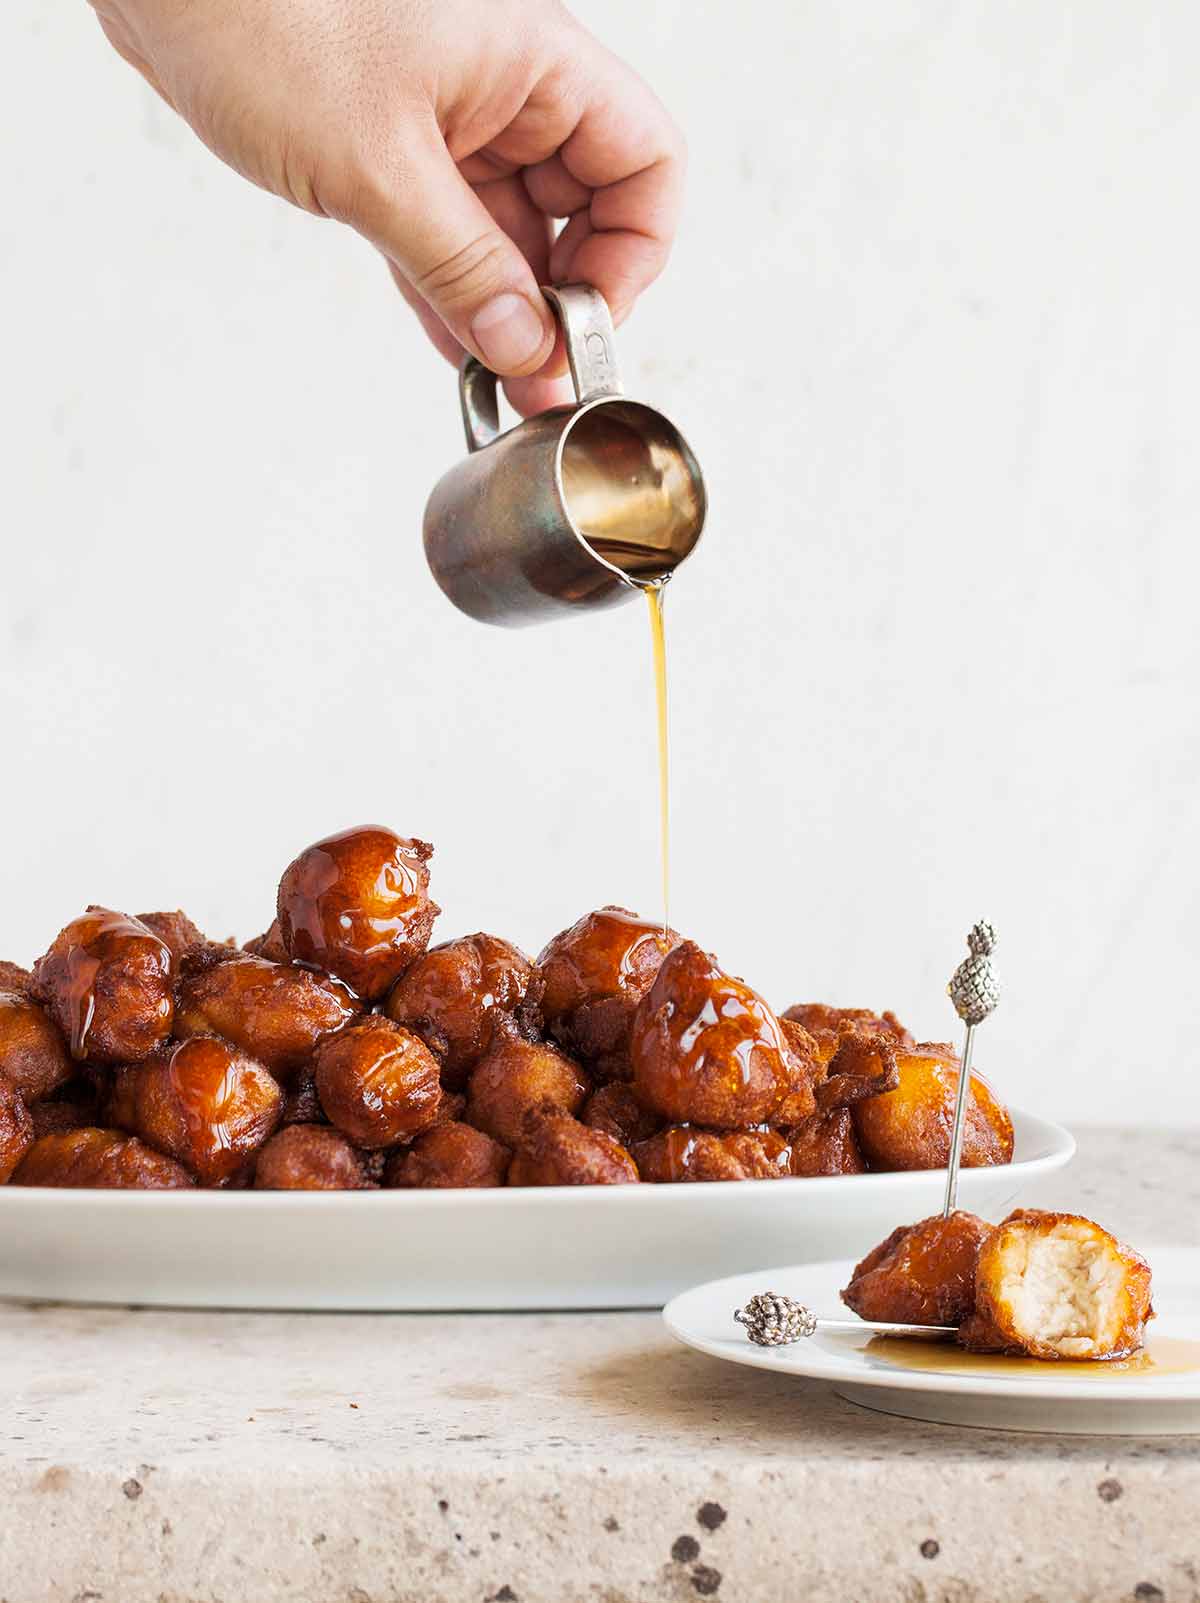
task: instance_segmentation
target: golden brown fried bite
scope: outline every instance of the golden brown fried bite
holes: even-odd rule
[[[189,954],[215,944],[207,938],[182,910],[141,913],[136,916],[138,921],[146,926],[166,944],[172,954],[177,970],[182,959]]]
[[[549,941],[536,962],[544,983],[542,1009],[547,1030],[565,1049],[589,1065],[598,1078],[629,1078],[628,1053],[629,1033],[634,1009],[649,988],[666,954],[679,943],[680,936],[658,923],[642,919],[622,907],[608,906],[587,914]]]
[[[865,1172],[866,1166],[856,1138],[851,1114],[848,1108],[840,1107],[827,1112],[818,1112],[787,1132],[790,1145],[789,1173],[796,1177],[810,1177],[859,1174]]]
[[[898,1045],[910,1047],[915,1044],[911,1034],[891,1011],[878,1014],[866,1009],[837,1008],[820,1003],[804,1003],[791,1006],[780,1016],[784,1019],[797,1021],[815,1035],[827,1030],[839,1035],[847,1030],[866,1034],[887,1033]]]
[[[342,1133],[326,1125],[297,1123],[280,1130],[268,1139],[259,1152],[255,1169],[254,1188],[268,1190],[369,1190],[372,1185],[362,1158]]]
[[[7,1183],[34,1143],[34,1130],[31,1116],[17,1087],[0,1074],[0,1185]]]
[[[185,1165],[205,1186],[215,1186],[239,1181],[250,1160],[278,1125],[283,1106],[283,1091],[264,1067],[228,1041],[212,1036],[197,1036],[165,1047],[149,1059],[121,1070],[114,1079],[108,1105],[108,1120]]]
[[[23,995],[31,994],[32,976],[30,971],[17,964],[0,959],[0,991],[10,992]]]
[[[884,1031],[846,1028],[838,1037],[836,1046],[825,1065],[823,1076],[815,1087],[815,1101],[818,1111],[830,1112],[897,1089],[900,1083],[899,1062],[895,1037]]]
[[[603,1131],[628,1148],[632,1142],[646,1140],[661,1128],[662,1122],[659,1116],[644,1109],[634,1095],[631,1087],[623,1081],[612,1081],[598,1088],[588,1100],[581,1115],[582,1121],[593,1128]]]
[[[429,871],[426,865],[434,849],[423,841],[402,838],[387,828],[363,826],[332,835],[307,848],[285,870],[278,889],[277,916],[282,941],[292,959],[335,973],[366,1001],[379,999],[427,945],[439,909],[428,895]]]
[[[390,1155],[384,1174],[384,1186],[394,1188],[438,1189],[499,1187],[505,1184],[511,1155],[507,1148],[481,1131],[459,1121],[446,1121],[419,1135],[408,1149]]]
[[[774,1132],[739,1133],[735,1132],[720,1133],[699,1129],[685,1124],[670,1127],[632,1146],[631,1152],[642,1180],[648,1183],[735,1181],[782,1178],[789,1173],[789,1144]]]
[[[591,1090],[590,1082],[576,1063],[550,1044],[524,1040],[511,1021],[503,1017],[496,1020],[492,1043],[469,1079],[466,1121],[510,1148],[517,1146],[526,1112],[548,1105],[573,1116],[579,1112]]]
[[[897,1228],[856,1266],[848,1286],[841,1293],[842,1300],[863,1319],[917,1325],[958,1325],[974,1310],[976,1263],[981,1245],[993,1228],[976,1215],[959,1210],[946,1217],[939,1215]]]
[[[606,1133],[588,1126],[555,1108],[531,1109],[525,1116],[518,1151],[514,1154],[508,1173],[508,1185],[513,1186],[580,1185],[607,1185],[637,1183],[640,1177],[633,1159],[623,1146]]]
[[[683,942],[665,958],[651,987],[637,1007],[629,1040],[634,1094],[645,1107],[672,1121],[694,1123],[721,1129],[743,1129],[769,1120],[786,1101],[795,1104],[792,1120],[811,1112],[814,1106],[806,1072],[794,1057],[778,1020],[761,997],[741,981],[728,975],[693,942]]]
[[[947,1164],[959,1076],[958,1060],[951,1047],[924,1043],[910,1052],[901,1051],[898,1056],[899,1086],[895,1089],[856,1103],[852,1112],[861,1150],[870,1168],[885,1171],[940,1168]],[[965,1119],[962,1158],[963,1167],[980,1167],[1007,1163],[1012,1159],[1014,1141],[1012,1119],[982,1076],[972,1073]]]
[[[41,1001],[67,1039],[72,1057],[103,1063],[133,1062],[154,1052],[172,1030],[174,961],[169,947],[146,926],[124,914],[93,906],[63,929],[33,970],[33,994]]]
[[[315,1059],[316,1086],[323,1110],[333,1124],[359,1146],[372,1150],[386,1148],[411,1139],[437,1121],[442,1097],[438,1063],[418,1036],[380,1016],[371,1016],[319,1045]]]
[[[12,1181],[14,1185],[71,1188],[122,1189],[180,1189],[194,1186],[195,1180],[185,1167],[138,1140],[106,1129],[87,1127],[70,1131],[46,1134],[35,1141]]]
[[[181,1037],[210,1033],[222,1036],[265,1065],[277,1077],[289,1081],[307,1063],[316,1047],[361,1014],[360,1004],[342,982],[291,964],[283,965],[245,953],[237,953],[225,961],[184,975],[179,986],[174,1031]]]
[[[62,1033],[40,1004],[24,993],[0,990],[0,1076],[6,1077],[21,1093],[26,1103],[32,1103],[48,1095],[69,1080],[76,1070]]]
[[[960,1328],[957,1339],[969,1350],[1023,1355],[1038,1359],[1108,1361],[1128,1357],[1143,1347],[1146,1323],[1153,1317],[1150,1267],[1139,1255],[1089,1219],[1072,1214],[1026,1209],[1013,1212],[987,1236],[979,1250],[975,1271],[975,1311]]]
[[[540,1033],[541,978],[530,961],[514,944],[480,932],[436,946],[417,956],[389,991],[384,1010],[389,1018],[417,1034],[441,1061],[443,1085],[451,1089],[460,1087],[491,1043],[495,1015],[503,1013],[514,1019],[520,1033],[532,1039]]]

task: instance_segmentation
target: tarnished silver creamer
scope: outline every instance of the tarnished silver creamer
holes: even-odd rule
[[[472,357],[460,371],[460,394],[469,455],[444,474],[430,496],[424,515],[424,547],[429,565],[441,589],[460,610],[481,621],[516,627],[582,610],[615,605],[671,574],[696,546],[706,518],[706,493],[700,467],[682,434],[660,411],[624,396],[616,365],[612,322],[603,296],[587,285],[572,285],[544,290],[561,320],[577,404],[557,407],[500,432],[496,376]]]

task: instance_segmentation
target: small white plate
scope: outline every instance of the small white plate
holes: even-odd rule
[[[1175,1247],[1139,1248],[1152,1266],[1156,1319],[1150,1324],[1145,1359],[1103,1366],[969,1357],[952,1345],[872,1339],[870,1332],[821,1332],[784,1347],[754,1346],[731,1315],[758,1291],[778,1291],[804,1304],[820,1317],[853,1319],[838,1297],[855,1264],[850,1260],[757,1271],[701,1285],[676,1297],[663,1311],[664,1322],[681,1342],[713,1357],[781,1373],[832,1382],[839,1396],[873,1410],[923,1420],[1010,1430],[1078,1434],[1151,1435],[1200,1434],[1200,1249]]]
[[[655,1306],[700,1280],[745,1269],[754,1262],[817,1260],[865,1251],[899,1221],[926,1216],[941,1207],[944,1170],[824,1178],[693,1184],[363,1192],[135,1192],[0,1187],[0,1296],[96,1302],[310,1310],[510,1310]],[[1015,1112],[1016,1150],[1012,1164],[961,1172],[961,1206],[998,1218],[1024,1188],[1070,1161],[1075,1143],[1062,1127]]]

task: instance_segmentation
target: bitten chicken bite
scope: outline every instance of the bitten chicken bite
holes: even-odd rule
[[[254,1188],[271,1190],[358,1190],[372,1188],[362,1157],[341,1133],[327,1125],[293,1124],[270,1137],[259,1151],[255,1169]]]
[[[637,1007],[629,1040],[634,1092],[644,1106],[671,1121],[692,1122],[721,1129],[740,1129],[769,1120],[787,1100],[794,1104],[789,1123],[814,1111],[807,1074],[792,1055],[779,1021],[761,997],[741,981],[728,975],[693,942],[683,942],[665,958],[651,987]]]
[[[604,1131],[627,1148],[632,1142],[646,1140],[661,1128],[662,1122],[659,1116],[643,1108],[634,1095],[631,1087],[623,1081],[612,1081],[597,1089],[588,1100],[581,1115],[582,1121],[593,1128]]]
[[[283,1091],[264,1067],[225,1039],[199,1035],[165,1047],[149,1059],[121,1070],[114,1079],[108,1106],[108,1119],[186,1166],[206,1186],[216,1186],[240,1180],[249,1160],[277,1127],[283,1108]]]
[[[649,988],[666,954],[680,942],[678,934],[619,907],[608,906],[585,915],[551,940],[540,954],[537,965],[544,983],[542,1008],[547,1030],[564,1048],[587,1063],[599,1078],[629,1078],[628,1047],[633,1010]]]
[[[605,1185],[637,1183],[640,1179],[637,1167],[626,1149],[605,1132],[586,1126],[570,1115],[550,1107],[529,1110],[524,1118],[518,1150],[514,1155],[508,1173],[508,1186],[585,1185]]]
[[[317,1045],[360,1015],[360,1004],[342,982],[291,964],[282,965],[250,954],[238,953],[227,960],[184,976],[179,983],[174,1032],[181,1037],[210,1033],[220,1035],[258,1060],[280,1079],[291,1080],[308,1061]]]
[[[93,906],[63,929],[33,970],[33,991],[66,1037],[73,1057],[103,1063],[129,1062],[149,1056],[170,1033],[173,1016],[174,961],[169,947],[146,926],[124,914]]]
[[[278,888],[277,913],[280,933],[291,958],[335,973],[366,1001],[380,999],[411,962],[426,949],[439,908],[428,896],[429,871],[426,865],[434,849],[423,841],[402,838],[387,828],[363,826],[330,836],[305,849],[285,870]]]
[[[789,1172],[790,1147],[776,1132],[718,1133],[684,1125],[672,1126],[632,1146],[630,1150],[642,1180],[651,1184],[784,1178]]]
[[[0,1076],[6,1077],[21,1093],[28,1104],[48,1095],[71,1078],[75,1071],[63,1034],[40,1004],[24,993],[0,990]]]
[[[897,1228],[856,1266],[848,1286],[841,1293],[842,1300],[863,1319],[907,1324],[951,1326],[960,1324],[974,1309],[976,1263],[981,1245],[993,1228],[976,1215],[959,1210],[946,1217],[939,1215]]]
[[[1146,1322],[1152,1317],[1150,1267],[1141,1257],[1091,1220],[1071,1214],[1026,1209],[1015,1211],[987,1236],[979,1251],[975,1272],[975,1313],[959,1328],[958,1341],[969,1350],[1024,1355],[1038,1359],[1108,1361],[1127,1357],[1143,1348]]]
[[[0,1184],[6,1184],[34,1143],[34,1131],[31,1117],[19,1090],[0,1074]]]
[[[567,1056],[549,1044],[523,1040],[512,1021],[501,1016],[496,1022],[491,1046],[472,1073],[469,1083],[466,1121],[511,1148],[517,1146],[527,1111],[549,1105],[573,1116],[579,1113],[592,1087],[581,1069]]]
[[[315,1079],[320,1102],[327,1117],[357,1145],[369,1149],[382,1149],[410,1139],[436,1122],[440,1111],[441,1093],[438,1062],[418,1036],[380,1016],[371,1016],[319,1045],[315,1060]]]
[[[857,1102],[853,1108],[855,1128],[863,1155],[871,1169],[888,1171],[940,1168],[948,1162],[959,1071],[958,1060],[950,1046],[924,1044],[898,1055],[899,1084],[896,1089]],[[982,1076],[972,1072],[964,1125],[962,1166],[979,1167],[1008,1163],[1012,1158],[1014,1141],[1012,1119]]]
[[[798,1177],[862,1174],[867,1169],[855,1135],[852,1117],[849,1108],[839,1107],[827,1112],[818,1112],[787,1132],[790,1145],[789,1174]]]
[[[443,1085],[452,1089],[460,1087],[491,1042],[494,1017],[501,1012],[513,1018],[520,1032],[532,1038],[539,1034],[541,978],[530,961],[514,944],[480,932],[436,946],[417,956],[389,991],[384,1009],[389,1018],[417,1034],[441,1061]]]
[[[47,1134],[36,1140],[12,1180],[13,1185],[70,1188],[124,1189],[182,1189],[195,1185],[194,1177],[182,1165],[134,1138],[106,1129],[87,1127],[66,1132]]]
[[[509,1149],[481,1131],[459,1121],[449,1121],[437,1125],[418,1136],[407,1150],[395,1153],[388,1159],[384,1174],[384,1186],[394,1188],[438,1189],[499,1187],[505,1184],[511,1157]]]

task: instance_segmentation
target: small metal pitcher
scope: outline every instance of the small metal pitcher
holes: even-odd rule
[[[652,407],[624,398],[615,362],[613,327],[604,297],[587,285],[545,289],[562,323],[577,405],[556,407],[500,433],[496,376],[472,357],[461,368],[459,386],[469,456],[445,473],[429,497],[424,516],[424,545],[428,563],[441,589],[460,610],[481,621],[516,627],[581,610],[612,606],[670,575],[696,546],[704,525],[707,501],[702,474],[690,447],[674,424]]]

